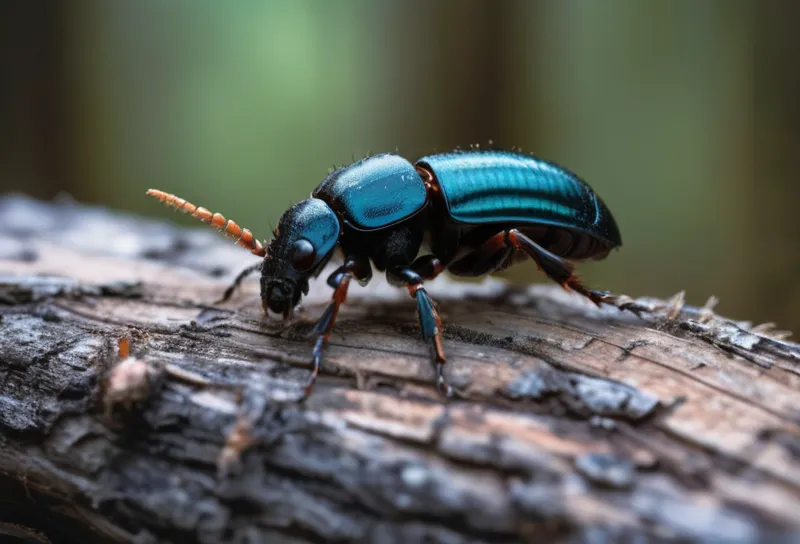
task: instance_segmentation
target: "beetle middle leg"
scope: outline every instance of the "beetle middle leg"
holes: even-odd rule
[[[442,340],[442,322],[432,300],[423,287],[423,279],[433,279],[445,269],[442,263],[435,257],[431,255],[426,255],[415,260],[410,266],[389,268],[386,272],[387,280],[393,285],[406,287],[410,295],[416,299],[420,329],[424,341],[432,346],[433,362],[436,374],[435,387],[443,394],[448,397],[452,395],[452,389],[447,383],[443,374],[444,365],[446,361]]]
[[[332,301],[325,310],[315,326],[311,334],[317,337],[314,345],[312,359],[312,372],[304,389],[303,398],[307,397],[312,391],[321,367],[323,349],[329,338],[334,326],[341,305],[345,302],[350,280],[354,277],[361,283],[365,284],[371,279],[372,271],[369,261],[364,258],[356,258],[352,257],[346,259],[344,264],[332,272],[328,278],[327,282],[334,290]]]

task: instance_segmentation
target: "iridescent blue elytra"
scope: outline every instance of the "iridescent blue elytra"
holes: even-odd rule
[[[234,222],[162,191],[152,190],[148,193],[168,204],[185,211],[237,238],[236,242],[264,260],[240,274],[222,299],[226,300],[249,272],[257,270],[261,272],[261,298],[263,310],[289,315],[310,287],[309,280],[319,275],[339,247],[345,261],[328,275],[327,283],[334,289],[332,300],[311,333],[317,338],[312,353],[312,373],[303,393],[308,396],[321,367],[323,348],[331,333],[352,278],[365,285],[371,278],[373,268],[384,272],[390,285],[406,288],[415,301],[422,339],[431,346],[438,390],[449,395],[451,390],[444,378],[443,326],[435,305],[422,285],[444,271],[461,276],[478,276],[502,270],[527,256],[552,280],[594,301],[634,311],[641,309],[611,294],[586,288],[575,275],[573,261],[603,258],[622,243],[620,233],[608,208],[586,183],[566,169],[522,153],[494,150],[474,150],[426,156],[415,164],[395,154],[376,155],[335,171],[319,185],[310,198],[292,206],[282,216],[272,240],[264,244]]]
[[[598,237],[613,245],[621,245],[620,233],[607,207],[587,184],[574,174],[560,167],[525,154],[503,151],[487,150],[482,151],[457,152],[434,155],[420,159],[417,164],[431,170],[437,179],[452,219],[465,224],[481,224],[499,222],[548,225],[573,229]]]

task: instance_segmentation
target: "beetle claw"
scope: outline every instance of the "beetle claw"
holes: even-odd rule
[[[617,306],[620,310],[624,311],[628,311],[634,313],[637,317],[642,318],[642,313],[648,311],[647,307],[642,306],[635,302],[621,304]]]
[[[642,313],[651,311],[651,309],[626,295],[613,295],[605,291],[602,302],[616,307],[621,311],[628,311],[635,314],[637,317],[642,318]]]
[[[444,366],[444,362],[435,362],[436,378],[436,389],[445,397],[450,399],[453,395],[453,389],[447,382],[443,374]]]

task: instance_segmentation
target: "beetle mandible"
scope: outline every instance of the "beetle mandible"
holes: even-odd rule
[[[261,271],[260,291],[263,309],[287,316],[309,290],[309,279],[318,276],[338,245],[343,250],[344,261],[326,280],[334,290],[332,300],[311,333],[316,336],[312,357],[312,370],[303,394],[310,394],[321,366],[323,347],[328,340],[352,278],[364,285],[372,278],[372,266],[384,272],[390,285],[405,287],[416,302],[422,339],[431,346],[436,388],[448,397],[452,392],[442,373],[446,361],[442,339],[442,324],[434,304],[422,284],[445,271],[458,276],[479,276],[502,270],[524,257],[532,259],[544,274],[567,289],[577,291],[598,305],[605,303],[629,310],[619,297],[585,287],[574,274],[572,261],[605,258],[611,249],[621,246],[621,234],[608,208],[586,182],[564,168],[519,152],[496,150],[468,150],[426,156],[414,164],[395,154],[378,154],[332,172],[307,199],[292,206],[282,215],[272,241],[260,243],[251,232],[218,214],[153,188],[146,193],[236,238],[238,244],[264,259],[241,272],[220,301],[226,301],[250,272]],[[421,253],[424,238],[428,247]]]

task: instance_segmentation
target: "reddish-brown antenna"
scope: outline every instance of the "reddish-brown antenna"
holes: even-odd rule
[[[227,220],[220,213],[213,213],[202,207],[198,207],[177,196],[154,189],[148,189],[147,194],[156,198],[164,204],[175,208],[210,225],[226,235],[237,238],[236,243],[250,251],[255,255],[263,257],[266,253],[265,247],[255,238],[250,230],[241,228],[238,224],[231,220]]]

